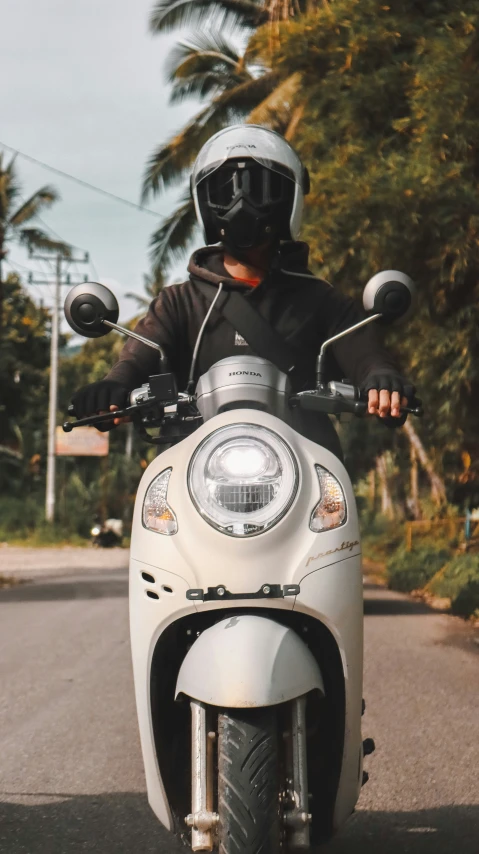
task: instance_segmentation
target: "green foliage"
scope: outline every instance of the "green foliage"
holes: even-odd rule
[[[438,444],[442,451],[472,441],[477,434],[479,408],[470,406],[479,391],[479,202],[477,193],[479,116],[478,9],[475,1],[461,4],[402,2],[381,6],[371,0],[337,0],[331,5],[284,28],[276,61],[286,72],[301,71],[308,104],[294,141],[311,169],[313,191],[308,203],[306,238],[311,242],[316,269],[344,290],[358,294],[370,275],[380,269],[405,269],[419,284],[419,303],[416,317],[408,326],[390,338],[425,397],[429,426],[421,431],[428,444]]]
[[[360,515],[361,541],[362,553],[365,558],[374,562],[382,564],[386,562],[389,556],[393,551],[397,549],[404,540],[404,533],[402,527],[378,515],[373,515],[364,508]],[[361,499],[358,500],[359,508],[361,508]]]
[[[450,549],[431,546],[423,546],[408,552],[404,545],[399,547],[389,560],[387,564],[387,580],[390,588],[402,592],[410,592],[417,589],[422,589],[427,583],[441,568],[450,557]]]
[[[465,618],[475,614],[479,615],[479,554],[466,554],[456,556],[446,564],[440,573],[432,581],[427,589],[437,596],[451,599],[451,611]]]
[[[28,469],[28,461],[45,443],[46,413],[48,404],[47,369],[49,358],[50,317],[47,311],[37,306],[22,287],[17,275],[9,275],[3,286],[4,301],[3,308],[4,326],[0,340],[0,492],[15,493],[16,485]]]
[[[59,197],[55,189],[49,186],[43,187],[26,200],[22,200],[21,189],[15,170],[15,157],[5,166],[2,152],[0,152],[0,328],[3,322],[3,278],[2,263],[7,254],[7,246],[12,241],[16,241],[31,248],[36,247],[48,252],[61,252],[65,257],[69,257],[71,253],[71,246],[55,240],[36,226],[25,227],[25,224],[31,222],[43,209],[52,205]]]
[[[125,458],[126,428],[121,427],[110,433],[110,454],[106,459],[58,457],[56,482],[57,492],[56,524],[52,526],[46,523],[44,516],[50,345],[50,317],[48,311],[35,305],[16,276],[9,276],[5,289],[4,317],[6,322],[0,345],[0,539],[10,541],[22,540],[32,545],[66,541],[81,542],[88,538],[94,516],[122,518],[127,532],[132,513],[135,492],[142,472],[141,458],[146,452],[142,445],[134,440],[132,459]],[[125,339],[114,332],[104,338],[87,340],[80,350],[71,355],[68,349],[63,350],[60,356],[58,425],[65,419],[73,391],[88,383],[103,378],[119,355]],[[161,279],[150,277],[145,283],[148,296],[152,297],[162,286]]]

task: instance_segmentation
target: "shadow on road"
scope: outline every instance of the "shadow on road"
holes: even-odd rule
[[[408,598],[389,592],[385,588],[378,585],[367,583],[364,587],[365,598],[364,605],[364,612],[366,616],[422,615],[433,615],[439,613],[429,607],[421,601]]]
[[[102,794],[97,796],[39,795],[22,795],[26,802],[30,797],[33,803],[18,803],[20,796],[10,796],[0,792],[0,798],[17,801],[0,804],[0,850],[13,854],[69,854],[81,851],[94,851],[103,854],[178,854],[187,850],[160,826],[147,804],[146,795],[139,793]],[[479,806],[449,806],[441,808],[411,812],[379,812],[361,811],[356,814],[339,837],[320,852],[326,854],[449,854],[458,848],[462,854],[477,854],[479,833]]]
[[[0,851],[10,854],[72,854],[85,851],[105,854],[178,854],[187,850],[164,830],[156,819],[148,805],[146,795],[139,793],[102,794],[94,796],[44,795],[28,795],[21,797],[27,803],[19,804],[20,797],[0,793],[0,799],[16,800],[15,803],[0,803]]]
[[[460,850],[461,854],[477,854],[479,834],[479,806],[468,805],[460,806],[451,805],[442,807],[411,812],[381,812],[361,811],[355,814],[343,832],[328,846],[321,850],[321,854],[381,854],[451,854],[456,850]]]
[[[45,601],[87,600],[92,599],[128,597],[128,579],[126,575],[121,577],[117,576],[110,578],[103,576],[99,578],[95,577],[52,581],[41,581],[29,582],[13,587],[0,590],[0,603],[9,603],[34,601],[38,602]]]

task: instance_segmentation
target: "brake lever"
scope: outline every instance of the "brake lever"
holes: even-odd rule
[[[78,427],[85,426],[92,426],[119,418],[132,416],[139,411],[153,405],[151,400],[145,401],[128,407],[122,410],[118,410],[111,412],[87,417],[74,422],[66,421],[62,426],[63,431],[67,433]],[[74,414],[74,408],[72,404],[68,407],[69,414]]]

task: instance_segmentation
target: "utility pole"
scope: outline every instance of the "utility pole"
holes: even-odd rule
[[[47,522],[53,523],[55,516],[56,490],[56,417],[58,398],[58,368],[61,289],[63,284],[73,284],[70,275],[66,275],[64,283],[62,276],[62,262],[89,263],[89,257],[88,253],[81,259],[75,259],[59,251],[56,256],[54,288],[55,287],[54,303],[52,311],[52,317],[50,359],[50,375],[48,421],[48,435],[47,468],[45,514]],[[29,283],[39,285],[52,284],[47,280],[34,280],[33,275],[29,274]],[[30,251],[30,258],[35,260],[52,261],[49,257],[35,255]],[[84,281],[88,281],[87,276]]]

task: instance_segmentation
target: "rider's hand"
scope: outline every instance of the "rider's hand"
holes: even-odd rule
[[[368,393],[368,413],[374,415],[378,415],[382,417],[390,416],[399,418],[401,415],[400,406],[407,406],[408,402],[408,398],[404,397],[401,398],[399,392],[390,392],[383,389],[379,393],[377,389],[371,389]]]
[[[72,400],[75,414],[78,419],[119,409],[124,408],[128,403],[129,390],[120,384],[112,380],[103,380],[83,387],[73,395]],[[108,430],[120,422],[121,419],[115,419],[97,427],[103,432]]]
[[[131,422],[131,418],[129,416],[125,416],[123,417],[114,419],[112,423],[116,426],[123,423],[127,423]],[[117,411],[121,407],[119,407],[115,405],[111,405],[110,408],[110,412]]]
[[[368,412],[372,415],[377,415],[382,418],[391,418],[402,419],[401,406],[407,406],[409,401],[413,400],[415,392],[415,387],[398,375],[392,374],[377,375],[373,374],[368,377],[363,386],[363,391],[368,393]]]

